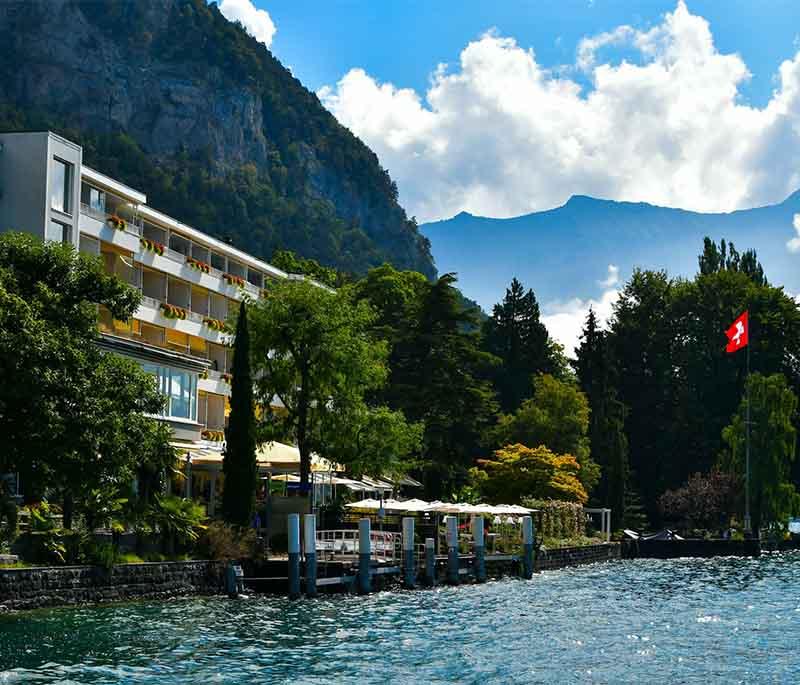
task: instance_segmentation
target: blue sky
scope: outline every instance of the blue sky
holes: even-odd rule
[[[533,48],[542,64],[551,67],[573,62],[577,46],[582,37],[608,31],[624,23],[646,28],[657,23],[664,14],[675,9],[674,1],[598,0],[552,0],[541,2],[434,1],[360,0],[325,1],[313,0],[255,0],[255,5],[268,11],[277,27],[270,49],[284,64],[291,65],[298,78],[313,91],[336,82],[352,67],[361,67],[382,80],[423,92],[437,63],[456,61],[465,44],[493,27],[517,40],[521,46]],[[775,86],[774,77],[780,63],[796,50],[800,27],[800,3],[796,0],[695,0],[688,3],[690,10],[708,19],[720,51],[740,53],[754,77],[742,89],[743,96],[754,104],[764,105]]]
[[[238,19],[310,88],[333,115],[372,148],[398,184],[401,204],[422,223],[451,217],[463,211],[479,216],[506,218],[557,207],[576,194],[709,212],[725,212],[780,202],[800,187],[800,0],[542,0],[535,2],[342,0],[220,0],[223,15]],[[543,302],[543,312],[550,331],[569,348],[590,304],[606,319],[628,274],[615,271],[615,264],[594,265],[597,288],[592,292],[564,292],[560,302]],[[800,259],[800,215],[776,238],[794,259]],[[440,270],[449,270],[448,257],[433,247]]]

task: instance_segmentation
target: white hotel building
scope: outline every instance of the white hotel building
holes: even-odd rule
[[[231,356],[231,337],[224,323],[245,296],[256,300],[271,279],[304,278],[289,274],[150,207],[144,194],[83,164],[81,147],[50,132],[0,133],[0,231],[17,230],[32,233],[42,238],[72,243],[79,251],[100,256],[106,269],[142,292],[142,303],[130,321],[115,321],[107,310],[99,308],[102,347],[133,358],[157,377],[160,389],[168,399],[161,419],[171,426],[180,456],[195,467],[188,487],[206,498],[213,514],[216,476],[221,467],[223,434],[229,409]],[[278,445],[273,455],[261,455],[261,466],[281,473],[281,462],[288,467],[296,458]]]

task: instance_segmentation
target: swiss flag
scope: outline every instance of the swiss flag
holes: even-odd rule
[[[748,311],[745,311],[737,318],[726,332],[728,338],[728,342],[726,349],[726,353],[734,353],[748,344],[749,338]]]

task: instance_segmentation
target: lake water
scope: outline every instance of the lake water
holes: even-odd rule
[[[377,593],[368,597],[338,596],[294,603],[275,597],[193,599],[92,608],[50,610],[0,618],[0,683],[145,683],[153,685],[180,683],[272,684],[277,683],[425,683],[505,684],[510,683],[800,683],[800,555],[792,553],[746,559],[622,561],[543,573],[528,582],[515,579],[429,591]]]

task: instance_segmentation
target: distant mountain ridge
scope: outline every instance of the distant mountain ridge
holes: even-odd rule
[[[86,163],[147,193],[151,205],[220,238],[230,237],[236,246],[268,260],[275,249],[287,249],[347,272],[361,273],[384,262],[435,276],[427,242],[397,201],[397,187],[372,151],[346,128],[260,43],[222,15],[216,4],[201,0],[28,0],[0,3],[0,130],[51,129],[83,145]]]
[[[701,252],[703,236],[731,241],[741,250],[755,248],[770,281],[796,294],[800,291],[800,253],[790,253],[785,244],[794,236],[793,215],[800,212],[800,194],[799,190],[778,204],[726,213],[703,213],[657,206],[642,202],[624,202],[574,195],[561,207],[507,219],[476,217],[464,211],[450,219],[424,224],[419,228],[431,241],[433,254],[440,272],[456,271],[465,294],[488,308],[501,297],[508,282],[516,276],[533,289],[542,303],[600,296],[609,263],[616,265],[623,279],[636,267],[666,269],[673,275],[692,276],[697,270],[697,255]]]

